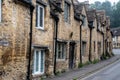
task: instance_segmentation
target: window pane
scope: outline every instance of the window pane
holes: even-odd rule
[[[86,42],[82,42],[82,55],[84,55],[86,51]]]
[[[44,8],[40,7],[40,15],[39,13],[40,19],[40,27],[43,27],[43,9]]]
[[[69,12],[70,8],[69,4],[65,2],[64,9],[64,18],[67,23],[69,21],[70,11]]]
[[[43,72],[44,72],[44,52],[45,51],[41,50],[41,61],[40,59],[41,63],[41,67],[40,71]]]
[[[67,4],[65,2],[64,11],[64,16],[66,22],[67,20]]]
[[[39,53],[40,52],[36,51],[36,54],[35,63],[36,61],[35,66],[35,70],[36,72],[39,71]]]
[[[64,59],[65,57],[65,53],[66,47],[64,43],[58,43],[57,48],[57,59]]]
[[[61,56],[60,58],[61,54],[61,51],[59,51],[58,54],[58,59],[61,59]]]
[[[65,48],[63,43],[62,48],[62,59],[64,59],[64,48]]]
[[[36,9],[36,27],[38,27],[38,20],[39,22],[38,16],[38,11],[39,13],[38,9],[39,11],[38,6],[37,4]]]

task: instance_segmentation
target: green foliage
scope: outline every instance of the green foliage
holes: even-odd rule
[[[40,80],[44,80],[43,76],[42,78],[41,76]]]
[[[80,63],[78,64],[78,68],[80,68],[84,66],[82,65],[84,64]]]
[[[106,15],[109,16],[110,16],[111,24],[112,29],[113,28],[120,27],[120,17],[119,19],[120,13],[120,0],[118,2],[118,3],[112,5],[110,1],[107,0],[101,3],[100,1],[96,1],[94,4],[90,4],[90,8],[100,10],[105,10],[106,11]]]
[[[77,80],[77,78],[72,79],[75,80]]]
[[[80,63],[78,64],[78,68],[82,68],[83,66],[91,64],[91,62],[89,61],[85,62],[84,64],[82,63],[83,64]]]
[[[87,65],[92,64],[90,63],[92,62],[88,61],[83,65]]]
[[[101,60],[106,60],[107,58],[104,52],[101,57]]]
[[[56,75],[60,75],[61,72],[60,71],[56,71]]]
[[[99,59],[95,59],[91,62],[94,64],[98,63],[99,61]]]
[[[66,72],[66,70],[64,69],[62,69],[61,72],[62,73]]]

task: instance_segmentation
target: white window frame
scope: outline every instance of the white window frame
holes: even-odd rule
[[[0,0],[0,23],[2,20],[2,0]]]
[[[44,74],[45,70],[45,51],[42,49],[35,49],[34,53],[33,64],[33,75],[40,75]],[[38,71],[36,71],[36,51],[38,51],[39,55],[38,67]],[[41,66],[42,68],[41,64],[41,60],[40,62],[41,58],[41,51],[43,51],[43,72],[41,72]]]
[[[43,6],[39,4],[37,4],[38,8],[37,6],[38,10],[37,8],[38,11],[36,11],[38,15],[37,18],[37,23],[36,28],[40,29],[44,29],[44,15],[45,11],[44,13],[44,6]],[[43,10],[42,15],[43,13],[42,21],[43,19],[42,25],[43,23],[43,26],[40,26],[40,8],[42,8]]]
[[[66,44],[65,43],[57,43],[57,54],[56,54],[57,61],[65,61],[65,57],[66,57]],[[58,57],[58,55],[59,53],[58,52],[60,51],[61,52],[60,54],[61,54],[60,56],[61,56],[61,58]],[[60,44],[60,50],[58,51],[58,46]],[[63,49],[63,46],[64,46],[64,49]],[[61,53],[64,52],[64,53]],[[63,58],[62,58],[63,55]],[[65,50],[63,51],[63,50]]]

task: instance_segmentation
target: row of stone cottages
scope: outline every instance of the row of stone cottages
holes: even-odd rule
[[[62,71],[77,68],[80,63],[84,63],[88,61],[92,61],[96,59],[102,59],[104,54],[105,56],[106,54],[110,56],[112,52],[111,42],[110,21],[109,17],[106,16],[104,10],[99,11],[93,10],[89,10],[88,8],[89,4],[87,2],[83,3],[80,3],[76,0],[0,0],[0,22],[1,20],[0,27],[0,80],[26,80],[27,76],[27,80],[34,79],[32,78],[37,78],[43,75],[50,75],[54,74],[58,71]]]

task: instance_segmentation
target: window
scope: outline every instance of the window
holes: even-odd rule
[[[2,13],[2,0],[0,0],[0,21],[1,23]]]
[[[44,29],[44,7],[40,5],[37,5],[36,10],[36,26],[37,28]]]
[[[82,55],[85,55],[86,51],[86,42],[83,41],[82,44]]]
[[[65,22],[70,22],[70,5],[69,4],[65,2],[64,7],[64,18]]]
[[[86,26],[86,18],[84,16],[83,21],[83,26]]]
[[[35,50],[34,53],[34,57],[33,61],[34,59],[33,63],[34,61],[33,74],[44,74],[44,70],[45,60],[45,54],[44,50]]]
[[[56,58],[59,59],[65,59],[66,48],[66,44],[64,43],[57,43],[57,53]]]

